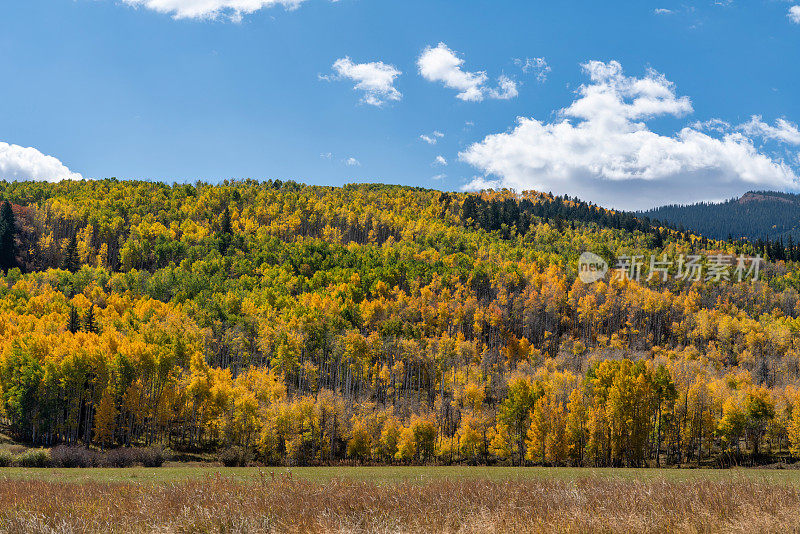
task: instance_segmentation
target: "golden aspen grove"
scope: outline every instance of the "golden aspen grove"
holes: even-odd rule
[[[107,450],[125,446],[159,446],[176,451],[220,451],[237,446],[264,465],[393,464],[466,464],[628,467],[770,463],[800,453],[800,248],[734,241],[716,241],[572,199],[534,192],[486,191],[474,195],[386,185],[309,186],[279,181],[187,185],[114,180],[0,183],[3,276],[0,291],[0,420],[13,437],[32,446],[84,445]],[[673,275],[638,281],[611,276],[590,285],[578,280],[578,257],[588,250],[614,266],[620,257],[695,254],[764,255],[760,280],[685,280]]]

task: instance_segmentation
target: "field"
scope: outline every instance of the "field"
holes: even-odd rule
[[[782,532],[800,530],[800,470],[666,470],[433,467],[327,468],[228,468],[168,466],[158,469],[34,469],[6,468],[0,470],[0,532],[524,532]]]
[[[757,482],[800,487],[800,469],[664,469],[508,467],[439,467],[402,466],[380,467],[223,467],[199,464],[188,466],[174,463],[158,468],[137,467],[120,469],[106,468],[64,469],[52,468],[36,469],[16,467],[0,468],[0,483],[23,480],[33,480],[51,483],[179,483],[221,478],[239,483],[260,482],[263,477],[283,477],[317,483],[328,483],[335,480],[373,483],[379,485],[402,483],[417,483],[422,484],[444,480],[455,481],[485,480],[495,482],[516,482],[550,480],[571,481],[586,479],[598,479],[622,482],[660,480],[677,483],[701,481],[720,482]]]

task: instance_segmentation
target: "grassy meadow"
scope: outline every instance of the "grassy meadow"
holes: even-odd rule
[[[700,481],[723,482],[756,482],[800,487],[800,469],[656,469],[532,467],[439,466],[324,467],[226,467],[201,464],[187,466],[179,463],[169,463],[159,468],[134,467],[130,468],[85,468],[81,469],[8,467],[0,469],[0,483],[32,480],[53,483],[149,483],[160,484],[192,482],[221,478],[239,483],[256,483],[265,478],[282,477],[324,484],[333,481],[367,482],[381,485],[403,483],[427,483],[445,481],[455,482],[462,481],[518,482],[547,480],[570,481],[586,479],[608,480],[621,482],[661,480],[680,483]]]
[[[800,530],[800,470],[595,469],[474,467],[392,467],[236,468],[167,465],[161,468],[91,469],[0,469],[0,532],[123,532],[626,532],[783,532]]]

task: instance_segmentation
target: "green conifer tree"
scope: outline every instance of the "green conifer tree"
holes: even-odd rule
[[[70,305],[70,310],[67,328],[73,334],[77,333],[80,329],[80,319],[77,311],[74,306]]]
[[[16,238],[17,230],[15,217],[11,206],[8,201],[4,201],[0,210],[0,268],[5,272],[17,266],[17,247]]]
[[[74,234],[68,242],[64,250],[63,263],[63,268],[71,272],[76,272],[80,266],[80,260],[77,248],[77,240]]]
[[[87,311],[84,318],[84,328],[86,332],[91,333],[98,333],[98,329],[96,321],[94,315],[94,305],[91,305]]]

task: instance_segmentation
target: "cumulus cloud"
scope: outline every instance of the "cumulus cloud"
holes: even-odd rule
[[[361,166],[361,165],[360,161],[353,157],[350,157],[344,161],[347,166],[356,167]]]
[[[548,75],[552,70],[544,57],[533,57],[535,58],[515,59],[514,62],[522,71],[525,74],[533,73],[539,82],[543,82],[546,81]]]
[[[435,166],[447,166],[448,164],[447,159],[440,155],[437,155],[432,165]]]
[[[485,71],[470,72],[463,69],[464,60],[442,42],[435,47],[428,46],[419,57],[417,63],[420,75],[428,81],[441,83],[446,87],[459,91],[456,97],[464,101],[473,102],[480,102],[486,98],[503,99],[515,98],[518,94],[516,82],[509,77],[504,75],[499,77],[497,87],[488,87],[489,78]]]
[[[795,5],[790,8],[788,15],[791,21],[797,24],[800,24],[800,5]]]
[[[329,81],[333,80],[348,79],[356,82],[354,89],[364,92],[360,102],[379,107],[388,101],[398,101],[402,99],[402,94],[393,86],[395,79],[403,73],[393,66],[380,61],[360,64],[355,63],[348,57],[338,59],[333,65],[334,76],[320,75],[321,79]]]
[[[654,8],[654,13],[658,15],[669,15],[674,13],[672,10],[664,8],[656,8],[655,10]]]
[[[281,6],[287,9],[296,9],[306,0],[122,0],[126,4],[136,7],[143,7],[157,12],[171,15],[174,19],[215,19],[223,17],[237,22],[242,20],[242,16],[267,8]]]
[[[44,154],[32,147],[26,147],[0,142],[0,179],[11,181],[28,181],[33,180],[54,182],[66,179],[71,180],[82,180],[81,174],[72,171],[56,158]]]
[[[425,134],[421,134],[420,139],[428,144],[433,145],[437,144],[438,140],[444,137],[443,133],[439,131],[435,131],[429,135]]]
[[[684,127],[672,135],[662,135],[648,128],[647,121],[657,117],[683,117],[693,111],[690,98],[677,96],[675,86],[658,72],[650,70],[641,78],[625,76],[619,62],[612,61],[607,63],[593,61],[582,65],[591,82],[579,88],[576,99],[551,123],[520,117],[515,128],[508,132],[491,135],[467,148],[459,157],[483,172],[464,188],[472,190],[489,187],[506,187],[519,190],[534,189],[576,195],[607,206],[625,209],[640,209],[664,204],[724,199],[752,188],[792,189],[797,187],[798,179],[795,169],[788,164],[759,151],[745,131],[739,130],[714,137],[695,127]],[[779,122],[775,128],[785,133],[789,131]]]

